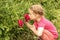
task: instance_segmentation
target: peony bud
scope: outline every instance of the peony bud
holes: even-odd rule
[[[24,24],[25,23],[21,20],[18,20],[19,27],[22,28]]]
[[[30,19],[30,18],[28,14],[24,14],[24,17],[27,23]]]

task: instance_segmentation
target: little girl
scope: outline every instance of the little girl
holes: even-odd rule
[[[51,23],[53,22],[51,22],[47,19],[44,17],[44,11],[41,5],[32,5],[29,9],[29,15],[32,21],[33,20],[34,20],[34,24],[32,25],[30,25],[27,21],[26,23],[27,27],[32,30],[34,34],[40,38],[42,38],[42,40],[57,40],[58,36],[58,33],[55,26]]]

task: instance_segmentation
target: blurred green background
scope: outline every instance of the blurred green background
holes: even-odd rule
[[[20,19],[23,19],[23,14],[28,12],[28,9],[31,5],[36,4],[41,4],[45,10],[45,17],[51,21],[52,23],[53,21],[53,23],[56,27],[58,31],[59,35],[59,36],[58,40],[60,40],[60,0],[0,0],[0,40],[37,40],[37,38],[33,33],[33,32],[26,27],[26,26],[25,24],[23,28],[19,28],[17,21]]]

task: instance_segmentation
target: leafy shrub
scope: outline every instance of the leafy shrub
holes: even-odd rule
[[[59,26],[60,22],[60,14],[59,16],[60,12],[60,0],[0,0],[0,40],[37,40],[37,38],[33,33],[33,32],[26,27],[26,26],[25,24],[23,28],[19,28],[17,21],[19,19],[23,19],[23,14],[28,12],[28,9],[31,5],[36,4],[42,4],[42,5],[45,10],[45,17],[47,18],[54,23],[57,29],[59,34],[60,34],[60,29],[59,31],[60,26],[59,28],[60,24]],[[60,36],[59,35],[59,37],[60,37]]]

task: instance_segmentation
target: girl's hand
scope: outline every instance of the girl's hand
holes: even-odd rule
[[[37,31],[34,25],[30,25],[27,21],[26,23],[27,27],[33,31],[35,35],[40,36],[42,35],[44,28],[43,27],[39,27]]]
[[[24,23],[26,24],[28,28],[32,30],[33,29],[35,29],[35,27],[27,22]]]

